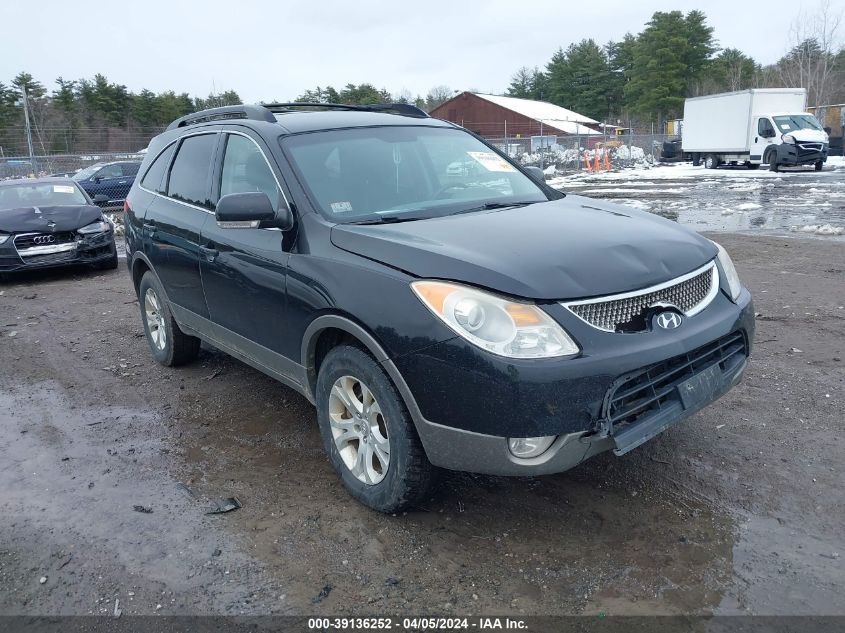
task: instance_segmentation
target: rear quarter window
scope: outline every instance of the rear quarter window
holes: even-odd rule
[[[163,194],[166,194],[166,187],[165,176],[177,143],[173,143],[162,152],[155,158],[142,179],[141,185],[148,190]]]
[[[213,206],[209,196],[209,173],[213,154],[217,140],[217,134],[204,134],[185,137],[180,144],[175,158],[170,170],[168,181],[167,195],[177,200],[205,208],[209,208]]]

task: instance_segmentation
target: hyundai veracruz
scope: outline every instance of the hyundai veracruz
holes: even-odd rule
[[[298,391],[315,404],[326,455],[352,496],[373,508],[389,513],[418,502],[430,490],[437,467],[507,476],[561,472],[602,451],[624,454],[720,397],[742,378],[754,331],[752,300],[722,247],[671,221],[638,210],[554,191],[533,170],[522,167],[473,134],[409,106],[274,105],[220,107],[178,119],[153,141],[127,200],[127,261],[139,299],[144,330],[155,360],[170,367],[191,361],[204,340]]]
[[[0,181],[0,275],[27,270],[80,264],[103,269],[116,268],[118,263],[112,226],[101,210],[73,180],[65,178],[41,178]]]

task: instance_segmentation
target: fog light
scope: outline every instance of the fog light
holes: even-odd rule
[[[514,456],[521,458],[530,458],[538,456],[547,450],[555,440],[557,436],[539,436],[541,437],[511,438],[508,439],[508,445],[511,452]]]

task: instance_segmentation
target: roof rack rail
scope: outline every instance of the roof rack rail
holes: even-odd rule
[[[361,105],[329,103],[305,102],[290,102],[288,103],[280,103],[264,104],[264,107],[273,112],[292,112],[299,108],[333,110],[361,111],[370,112],[381,112],[421,118],[429,118],[429,115],[423,110],[413,105],[404,103],[381,103]]]
[[[268,109],[259,105],[235,105],[208,109],[188,114],[175,120],[167,127],[167,131],[173,130],[178,128],[216,120],[237,119],[246,119],[257,120],[276,123],[276,119]]]

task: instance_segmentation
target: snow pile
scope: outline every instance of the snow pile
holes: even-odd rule
[[[123,214],[111,213],[113,214],[106,214],[106,218],[112,225],[115,236],[120,236],[124,235],[125,230],[123,218]]]
[[[749,210],[761,208],[761,205],[756,203],[750,202],[746,203],[743,203],[739,205],[737,205],[737,209],[742,210]]]
[[[622,145],[611,151],[611,158],[623,160],[645,160],[645,152],[643,148],[636,146]]]
[[[799,227],[795,226],[791,227],[793,231],[797,231],[819,235],[823,235],[836,236],[845,234],[845,228],[841,227],[835,227],[828,223],[829,224],[817,225],[807,225]]]

